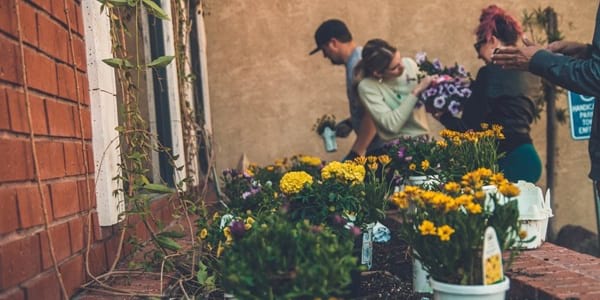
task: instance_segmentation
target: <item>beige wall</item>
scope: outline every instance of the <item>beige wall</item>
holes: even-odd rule
[[[461,62],[474,74],[481,65],[472,48],[474,40],[473,30],[477,23],[480,10],[491,2],[478,0],[464,1],[430,0],[424,1],[386,0],[357,1],[291,0],[205,0],[209,80],[215,147],[218,169],[236,166],[243,152],[252,161],[261,164],[270,163],[276,159],[301,153],[319,156],[327,160],[340,159],[348,152],[352,138],[340,141],[338,153],[324,153],[322,141],[311,129],[315,119],[325,113],[333,113],[340,119],[348,116],[343,67],[332,65],[319,54],[308,56],[308,52],[314,48],[313,32],[321,22],[329,18],[340,18],[348,24],[357,42],[361,44],[373,37],[383,38],[398,46],[403,55],[412,56],[423,49],[432,57],[439,57],[444,63]],[[596,232],[591,180],[586,179],[589,166],[587,142],[571,140],[568,125],[559,126],[559,148],[557,157],[555,230],[568,223],[581,225]],[[590,42],[593,32],[598,0],[578,0],[526,1],[510,0],[497,3],[519,18],[523,10],[552,5],[562,18],[560,26],[565,36],[571,39]],[[533,135],[536,147],[545,163],[545,118],[535,124]],[[440,125],[432,121],[431,126],[436,132]],[[541,180],[538,184],[543,187],[546,180]],[[559,105],[566,106],[564,99]]]

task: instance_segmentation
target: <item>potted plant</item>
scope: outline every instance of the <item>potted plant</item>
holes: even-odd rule
[[[519,192],[518,188],[506,180],[501,173],[494,173],[489,169],[482,168],[463,175],[460,182],[451,181],[444,184],[442,191],[429,191],[413,186],[407,186],[403,191],[394,193],[391,200],[399,209],[404,221],[400,231],[400,237],[408,242],[415,252],[416,258],[420,260],[424,268],[431,275],[431,283],[436,299],[443,299],[444,288],[450,286],[453,290],[472,289],[495,290],[502,300],[508,287],[508,279],[502,275],[492,282],[484,277],[482,259],[483,255],[484,233],[489,226],[496,231],[499,247],[502,251],[509,250],[521,242],[522,233],[520,229],[518,205],[515,197]],[[483,186],[496,185],[498,193],[485,193]],[[466,291],[460,299],[469,299],[471,292]],[[473,299],[485,299],[483,295],[479,294]]]
[[[308,222],[291,222],[281,215],[274,213],[258,219],[253,223],[251,231],[244,231],[241,227],[239,235],[231,228],[234,242],[229,245],[220,260],[219,268],[223,288],[239,299],[310,299],[336,297],[344,295],[351,281],[350,272],[357,267],[356,259],[352,254],[352,241],[330,231],[327,227],[312,225]]]
[[[337,148],[335,129],[336,123],[335,116],[331,114],[326,114],[321,117],[317,119],[316,123],[313,126],[313,130],[317,132],[323,139],[325,148],[327,152],[336,152]]]

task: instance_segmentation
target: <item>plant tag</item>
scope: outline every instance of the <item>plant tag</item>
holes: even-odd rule
[[[368,226],[367,230],[363,233],[362,245],[361,258],[361,264],[366,264],[369,270],[371,268],[372,264],[372,252],[373,248],[372,244],[373,238],[373,226]]]
[[[491,227],[487,227],[484,236],[482,264],[483,268],[483,273],[484,285],[488,285],[496,283],[503,280],[503,272],[502,255],[501,251],[495,230]]]

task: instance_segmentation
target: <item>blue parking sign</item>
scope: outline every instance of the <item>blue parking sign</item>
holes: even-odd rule
[[[595,99],[593,96],[585,96],[569,91],[568,92],[569,110],[570,114],[571,132],[572,138],[576,140],[589,139],[591,131],[591,127],[593,115]]]

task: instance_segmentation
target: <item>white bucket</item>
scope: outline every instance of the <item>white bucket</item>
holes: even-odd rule
[[[490,285],[461,285],[444,283],[436,281],[432,278],[430,282],[434,295],[434,300],[505,300],[506,292],[510,286],[510,280],[506,276],[503,282]]]
[[[430,285],[428,279],[429,274],[423,267],[419,259],[413,258],[413,291],[419,293],[433,293]]]

